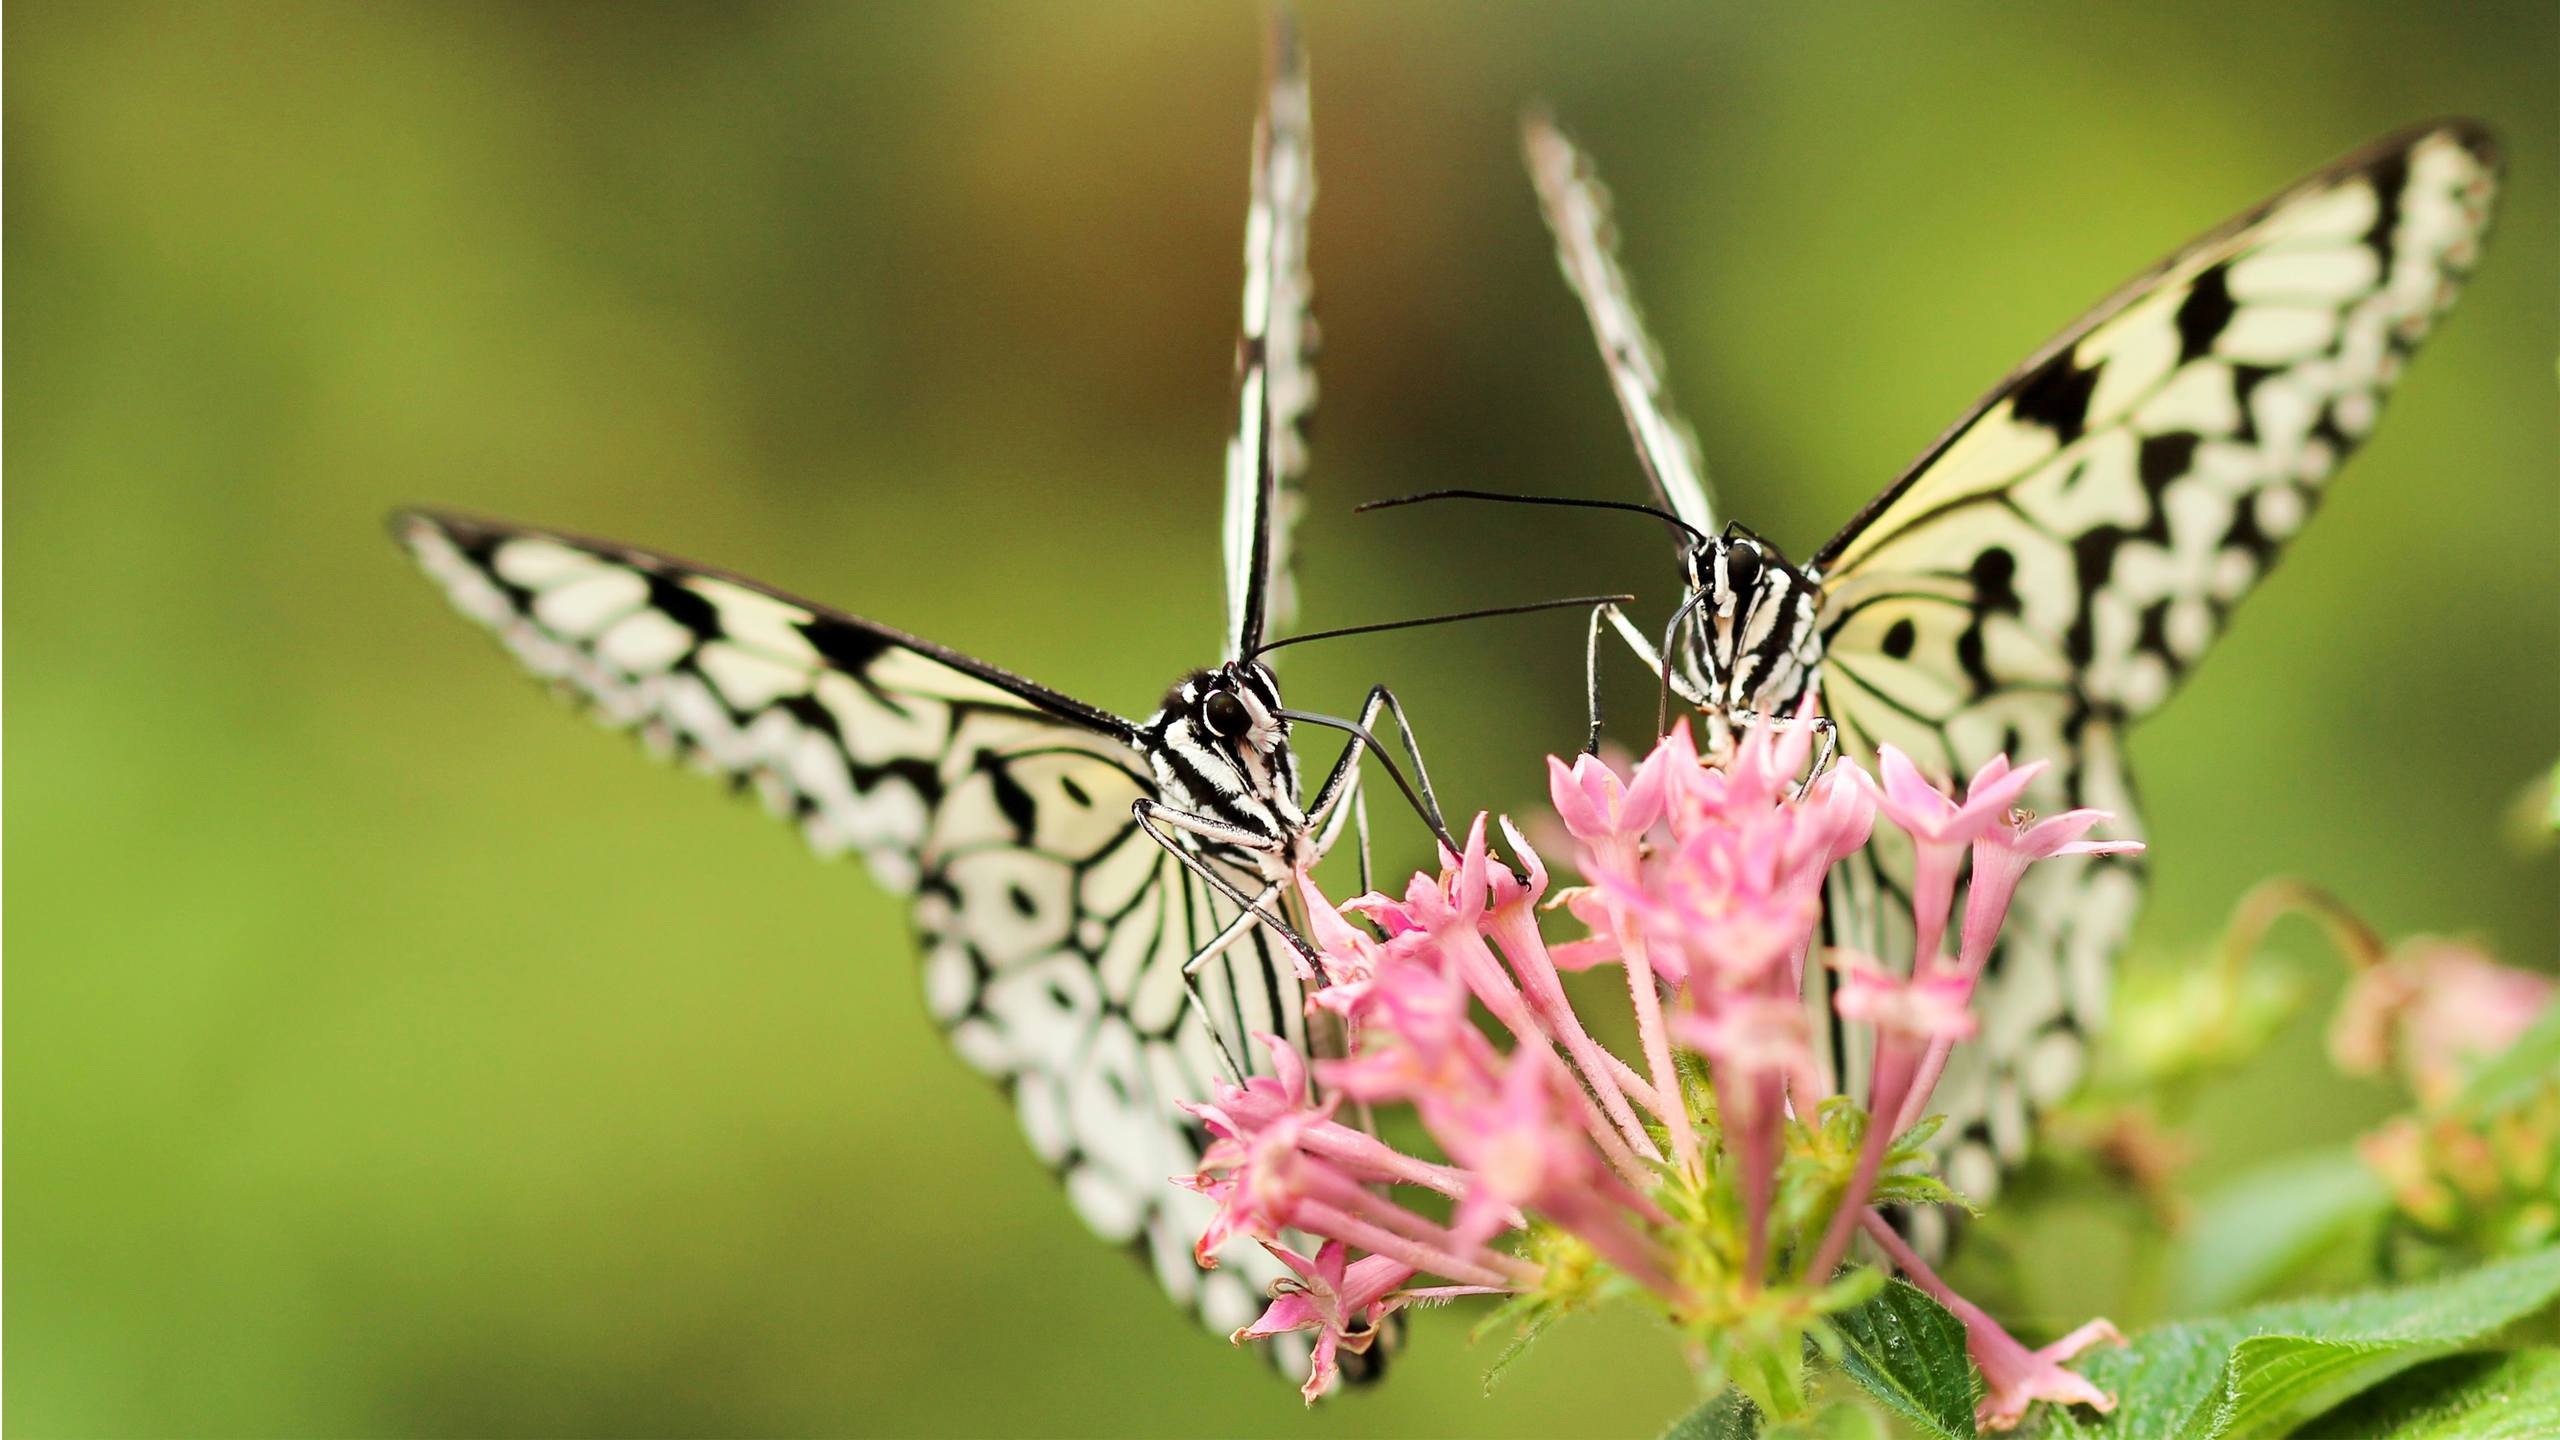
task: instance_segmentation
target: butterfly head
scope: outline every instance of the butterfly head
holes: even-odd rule
[[[1267,665],[1247,658],[1191,674],[1173,688],[1146,728],[1158,742],[1153,751],[1155,768],[1169,804],[1266,837],[1284,848],[1307,827],[1298,803],[1298,777],[1277,683]]]
[[[1684,645],[1677,653],[1692,700],[1721,712],[1775,713],[1790,708],[1815,681],[1823,651],[1817,617],[1821,592],[1816,576],[1791,564],[1774,546],[1738,527],[1692,546],[1687,555],[1689,594]]]
[[[1186,709],[1205,737],[1238,758],[1273,755],[1285,748],[1289,727],[1282,715],[1276,680],[1267,666],[1256,660],[1240,660],[1195,675],[1178,687],[1173,702]]]

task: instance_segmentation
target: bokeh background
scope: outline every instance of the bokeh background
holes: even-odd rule
[[[56,4],[12,6],[5,63],[8,308],[6,1216],[9,1426],[23,1435],[558,1433],[1652,1433],[1688,1396],[1667,1338],[1625,1318],[1564,1326],[1483,1398],[1471,1314],[1424,1315],[1389,1387],[1316,1411],[1180,1320],[1049,1191],[1002,1102],[946,1054],[922,1011],[898,907],[743,804],[556,713],[384,543],[385,507],[423,499],[663,545],[942,639],[1133,714],[1216,647],[1215,531],[1261,23],[1250,5],[641,6]],[[2183,698],[2135,738],[2158,860],[2143,949],[2198,945],[2253,878],[2296,871],[2334,886],[2388,931],[2466,931],[2548,967],[2560,921],[2555,869],[2501,839],[2501,812],[2559,748],[2560,12],[2547,4],[2085,7],[1342,4],[1308,4],[1322,188],[1313,234],[1326,346],[1304,565],[1308,626],[1627,586],[1661,614],[1671,577],[1653,531],[1611,515],[1347,512],[1357,500],[1450,483],[1623,498],[1641,483],[1514,155],[1519,106],[1544,96],[1593,149],[1620,196],[1630,260],[1732,511],[1803,555],[2015,359],[2158,254],[2343,149],[2430,113],[2479,114],[2511,147],[2511,188],[2483,272],[2322,516]],[[1343,707],[1380,676],[1403,691],[1459,806],[1525,807],[1579,717],[1575,622],[1553,616],[1315,646],[1287,657],[1299,703]],[[2196,1180],[2353,1132],[2390,1101],[2328,1075],[2307,1021],[2203,1113]],[[2128,1217],[2103,1203],[2067,1207],[1971,1261],[2029,1325],[2157,1304],[2127,1288]],[[1387,859],[1423,858],[1388,819]]]

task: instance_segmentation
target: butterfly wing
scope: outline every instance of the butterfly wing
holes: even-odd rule
[[[2071,327],[1977,405],[1814,558],[1824,583],[1825,706],[1854,757],[1889,741],[1941,776],[1962,778],[1996,753],[2056,762],[2025,803],[2043,813],[2086,803],[2132,815],[2119,741],[2123,727],[2162,704],[2319,502],[2330,475],[2370,430],[2410,354],[2446,310],[2478,256],[2497,182],[2496,149],[2476,124],[2449,120],[2399,133],[2330,166],[2167,259]],[[2070,1090],[2081,1070],[2080,1032],[2103,1017],[2110,957],[2127,934],[2138,900],[2139,869],[2111,862],[2090,872],[2048,865],[2030,875],[1984,998],[1985,1032],[1946,1098],[1970,1109],[1974,1139],[2009,1160],[2024,1150],[2028,1112]],[[1891,950],[1909,862],[1888,850],[1878,872],[1845,874],[1847,941]],[[1950,1178],[1981,1185],[1987,1171],[1977,1162]]]
[[[1699,533],[1712,536],[1719,528],[1706,482],[1706,470],[1693,429],[1674,411],[1664,388],[1662,355],[1647,331],[1619,257],[1610,197],[1587,156],[1543,114],[1532,113],[1523,124],[1524,151],[1543,213],[1557,244],[1559,268],[1584,309],[1655,499]]]
[[[927,1005],[961,1057],[1008,1089],[1028,1139],[1096,1234],[1144,1254],[1171,1296],[1220,1334],[1248,1322],[1277,1266],[1254,1246],[1232,1246],[1221,1269],[1204,1274],[1191,1258],[1209,1203],[1166,1182],[1196,1168],[1202,1136],[1173,1102],[1206,1096],[1222,1050],[1203,1013],[1216,1018],[1231,1054],[1258,1054],[1242,1037],[1256,1029],[1305,1038],[1294,973],[1255,925],[1200,976],[1203,1010],[1190,1007],[1181,967],[1236,919],[1236,909],[1136,827],[1131,805],[1157,792],[1128,722],[966,656],[739,578],[627,547],[449,515],[409,512],[393,517],[393,532],[463,613],[494,632],[528,669],[612,727],[636,730],[652,748],[756,791],[778,815],[795,820],[820,855],[857,854],[884,887],[912,897]]]
[[[1239,349],[1239,426],[1227,450],[1224,538],[1228,602],[1227,659],[1249,656],[1268,634],[1290,622],[1296,608],[1290,565],[1290,533],[1300,507],[1299,483],[1307,462],[1307,429],[1317,398],[1313,365],[1317,346],[1307,232],[1315,190],[1310,94],[1303,52],[1293,22],[1285,11],[1275,18],[1265,107],[1257,125],[1246,239],[1246,279]]]

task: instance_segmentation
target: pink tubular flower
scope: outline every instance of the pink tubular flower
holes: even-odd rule
[[[2348,1073],[2375,1074],[2396,1066],[2424,1106],[2439,1106],[2458,1093],[2471,1066],[2510,1047],[2552,1002],[2556,987],[2550,978],[2503,965],[2476,947],[2452,941],[2423,939],[2400,944],[2386,960],[2356,973],[2331,1029],[2330,1048],[2334,1061]]]
[[[1300,1330],[1315,1336],[1314,1398],[1397,1306],[1462,1294],[1504,1292],[1526,1317],[1553,1315],[1610,1295],[1641,1295],[1707,1356],[1765,1342],[1768,1354],[1730,1362],[1737,1383],[1792,1386],[1810,1328],[1856,1288],[1832,1283],[1897,1136],[1919,1117],[1946,1051],[1974,1032],[1974,980],[2026,869],[2047,858],[2125,849],[2082,842],[2094,811],[2034,823],[2009,811],[2036,772],[1997,761],[1977,773],[1961,804],[1928,785],[1907,757],[1885,751],[1883,784],[1847,763],[1810,776],[1818,723],[1810,713],[1750,719],[1729,751],[1702,760],[1683,722],[1629,773],[1588,756],[1548,763],[1549,789],[1581,884],[1551,888],[1547,863],[1505,819],[1509,864],[1494,859],[1484,815],[1436,869],[1336,908],[1304,873],[1294,883],[1323,982],[1308,1003],[1347,1045],[1313,1066],[1270,1036],[1271,1067],[1190,1107],[1212,1137],[1187,1185],[1217,1202],[1200,1254],[1245,1235],[1264,1243],[1294,1274],[1240,1341]],[[1814,955],[1827,876],[1871,841],[1879,813],[1911,836],[1920,854],[1916,951],[1873,958]],[[1994,1385],[1985,1423],[2012,1423],[2034,1399],[2104,1400],[2059,1366],[2068,1349],[2028,1352],[1959,1300],[1940,1297],[1966,1316],[1977,1360]],[[1874,1060],[1868,1093],[1835,1100],[1816,1040],[1833,1023],[1863,1031]],[[1614,1026],[1585,1022],[1566,973],[1619,966],[1629,1007]],[[1409,1107],[1429,1145],[1411,1154],[1343,1121],[1344,1105]],[[1974,867],[1958,958],[1940,953],[1969,847]],[[1838,969],[1834,1016],[1807,1007],[1804,974],[1816,962]],[[1552,944],[1540,922],[1560,907],[1589,934]],[[1864,1103],[1866,1120],[1856,1156],[1840,1155],[1838,1138]],[[1774,1391],[1752,1397],[1776,1415],[1802,1411]],[[1632,1033],[1625,1059],[1597,1037]]]
[[[1865,772],[1835,767],[1813,779],[1798,804],[1807,819],[1806,838],[1821,842],[1823,869],[1866,846],[1872,835],[1876,806],[1873,788],[1860,782]]]
[[[1588,1034],[1566,996],[1559,969],[1536,924],[1536,908],[1547,887],[1548,875],[1542,860],[1507,818],[1503,823],[1504,833],[1529,875],[1525,883],[1514,881],[1507,869],[1494,876],[1490,889],[1494,903],[1485,921],[1485,932],[1519,981],[1537,1024],[1565,1050],[1590,1088],[1597,1103],[1630,1141],[1649,1154],[1653,1149],[1625,1093],[1630,1084],[1640,1092],[1646,1087]]]
[[[1929,1067],[1930,1055],[1972,1034],[1976,1024],[1968,1006],[1974,982],[1968,975],[1935,971],[1922,961],[1910,977],[1894,975],[1863,959],[1844,955],[1835,960],[1842,977],[1833,1004],[1840,1017],[1870,1025],[1877,1034],[1866,1106],[1869,1122],[1848,1190],[1826,1236],[1815,1267],[1824,1274],[1845,1254],[1852,1220],[1860,1213],[1881,1171],[1892,1139],[1912,1122],[1906,1119],[1922,1106],[1936,1074]]]
[[[1929,784],[1908,757],[1889,745],[1879,750],[1883,783],[1874,786],[1876,807],[1912,839],[1914,952],[1901,979],[1869,965],[1849,964],[1834,998],[1837,1014],[1875,1026],[1877,1038],[1866,1105],[1869,1121],[1856,1170],[1817,1255],[1816,1270],[1825,1273],[1843,1257],[1892,1138],[1919,1122],[1952,1049],[1976,1028],[1968,1008],[1975,976],[1989,955],[2018,884],[2031,863],[2065,856],[2121,853],[2139,846],[2076,843],[2102,813],[2079,810],[2039,825],[2013,811],[2014,804],[2045,767],[2040,763],[2013,768],[2005,756],[1995,756],[1974,774],[1961,806]],[[1967,895],[1962,954],[1951,966],[1944,957],[1943,943],[1958,874],[1969,849],[1977,867]]]
[[[1632,1278],[1665,1295],[1679,1294],[1660,1248],[1642,1233],[1641,1224],[1668,1220],[1651,1201],[1612,1172],[1580,1126],[1572,1122],[1568,1080],[1549,1055],[1524,1049],[1513,1057],[1498,1094],[1474,1106],[1424,1116],[1435,1137],[1473,1180],[1451,1228],[1463,1239],[1487,1238],[1505,1227],[1502,1218],[1531,1208],[1581,1237]]]
[[[1686,1010],[1672,1021],[1672,1033],[1690,1049],[1707,1058],[1723,1074],[1753,1087],[1750,1094],[1737,1093],[1727,1099],[1728,1123],[1753,1117],[1760,1085],[1775,1082],[1780,1091],[1811,1097],[1827,1093],[1831,1085],[1814,1050],[1810,1012],[1797,1000],[1742,996],[1730,999],[1714,1013]]]
[[[1746,1284],[1756,1287],[1764,1274],[1768,1248],[1766,1220],[1773,1201],[1789,1093],[1808,1098],[1828,1094],[1831,1085],[1813,1050],[1811,1017],[1799,998],[1743,995],[1724,998],[1712,1014],[1690,1009],[1672,1019],[1672,1034],[1707,1059],[1746,1204],[1746,1250],[1743,1267]]]
[[[1974,776],[1961,807],[1929,783],[1905,754],[1889,744],[1878,750],[1882,781],[1876,792],[1877,806],[1911,837],[1916,857],[1913,896],[1917,937],[1917,964],[1935,963],[1943,937],[1960,860],[1975,839],[2002,823],[2020,795],[2044,767],[2040,763],[2012,770],[2005,756],[1996,756]]]
[[[2083,841],[2080,837],[2097,824],[2114,818],[2111,812],[2082,807],[2040,821],[2014,812],[1982,830],[1972,845],[1973,866],[1966,899],[1959,963],[1965,974],[1978,975],[1987,960],[2020,881],[2034,862],[2058,857],[2136,854],[2145,847],[2135,840]]]
[[[1657,962],[1676,982],[1754,985],[1781,961],[1791,961],[1819,917],[1819,900],[1791,880],[1781,866],[1777,826],[1702,831],[1691,836],[1639,881],[1602,880],[1600,889],[1636,920]],[[1720,972],[1713,980],[1702,980],[1701,970]]]
[[[1374,979],[1383,950],[1381,943],[1345,921],[1315,888],[1312,878],[1302,868],[1293,876],[1309,921],[1310,937],[1318,949],[1326,984],[1317,992],[1338,1014],[1347,1009],[1363,988]]]
[[[1635,845],[1660,817],[1666,773],[1640,767],[1633,787],[1625,785],[1606,764],[1593,755],[1578,756],[1570,766],[1552,756],[1548,760],[1551,798],[1559,819],[1576,839],[1616,854],[1621,846],[1630,858]]]
[[[1196,1175],[1175,1181],[1216,1201],[1220,1210],[1195,1246],[1195,1257],[1204,1268],[1215,1268],[1217,1251],[1239,1234],[1268,1243],[1299,1223],[1299,1212],[1310,1204],[1329,1208],[1346,1202],[1360,1210],[1366,1184],[1412,1184],[1454,1197],[1464,1186],[1452,1171],[1394,1150],[1367,1132],[1332,1119],[1341,1098],[1312,1104],[1304,1062],[1284,1040],[1268,1035],[1255,1037],[1273,1054],[1275,1075],[1250,1077],[1243,1085],[1221,1085],[1213,1103],[1183,1105],[1212,1135]]]
[[[1235,1344],[1298,1331],[1312,1331],[1316,1335],[1310,1375],[1301,1388],[1306,1402],[1312,1405],[1337,1379],[1339,1353],[1365,1354],[1376,1340],[1382,1322],[1397,1310],[1413,1304],[1439,1304],[1466,1295],[1501,1293],[1492,1287],[1464,1286],[1401,1288],[1415,1273],[1410,1267],[1378,1255],[1347,1263],[1348,1248],[1340,1241],[1327,1241],[1313,1259],[1267,1241],[1264,1248],[1294,1271],[1295,1279],[1279,1281],[1273,1301],[1255,1322],[1232,1333]]]
[[[1963,974],[1894,975],[1868,960],[1842,952],[1834,958],[1842,980],[1835,997],[1835,1008],[1842,1017],[1866,1023],[1883,1035],[1924,1043],[1960,1040],[1972,1036],[1977,1025],[1969,1006],[1974,980]]]

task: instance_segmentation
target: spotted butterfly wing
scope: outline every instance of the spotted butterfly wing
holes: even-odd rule
[[[2124,727],[2162,704],[2314,508],[2330,475],[2371,428],[2406,359],[2449,305],[2476,260],[2496,188],[2496,149],[2480,126],[2460,120],[2416,126],[2335,163],[2175,254],[2072,326],[1985,398],[1799,571],[1754,539],[1717,539],[1703,489],[1662,484],[1695,454],[1668,402],[1612,250],[1605,200],[1578,150],[1533,119],[1528,153],[1567,274],[1585,303],[1658,498],[1701,536],[1688,563],[1713,621],[1696,654],[1662,657],[1687,688],[1764,714],[1788,709],[1819,672],[1821,703],[1848,754],[1866,761],[1890,742],[1944,779],[1961,779],[1998,753],[2052,764],[2023,803],[2044,812],[2085,805],[2117,812],[2119,833],[2136,826],[2121,742]],[[2139,906],[2140,867],[2114,861],[2093,872],[2046,866],[2030,873],[1982,991],[1983,1033],[1952,1062],[1935,1098],[1957,1123],[1947,1171],[1959,1188],[1982,1198],[2026,1151],[2032,1116],[2077,1084],[2087,1032],[2103,1019],[2109,964]],[[1825,918],[1835,943],[1883,955],[1908,949],[1909,854],[1886,834],[1838,869]],[[1731,583],[1726,560],[1747,549],[1751,580]],[[1866,1058],[1841,1055],[1853,1091]]]
[[[2496,188],[2497,151],[2481,127],[2456,120],[2403,131],[2333,164],[2173,255],[2065,331],[1976,406],[1812,559],[1822,585],[1823,703],[1855,755],[1891,742],[1940,775],[1962,777],[1999,752],[2054,762],[2022,803],[2043,813],[2085,804],[2117,812],[2119,834],[2136,828],[2122,732],[2165,702],[2319,503],[2331,475],[2371,430],[2407,359],[2451,304],[2478,257]],[[2073,1089],[2110,992],[2109,959],[2124,943],[2139,902],[2139,867],[2032,870],[1982,1010],[1983,1034],[1941,1082],[1950,1111],[1970,1118],[1948,1163],[1951,1181],[1982,1196],[2027,1149],[2031,1116]],[[1887,847],[1875,875],[1842,875],[1869,902],[1835,907],[1876,927],[1858,940],[1892,949],[1908,880],[1908,858]]]
[[[1192,1258],[1211,1203],[1168,1182],[1196,1168],[1204,1134],[1177,1107],[1237,1065],[1267,1070],[1257,1032],[1308,1044],[1296,960],[1237,900],[1262,895],[1288,857],[1319,854],[1334,834],[1301,811],[1275,682],[1253,653],[1287,605],[1287,511],[1313,395],[1304,252],[1312,158],[1303,57],[1283,16],[1256,146],[1238,437],[1228,448],[1228,664],[1180,682],[1155,717],[1131,722],[965,655],[738,577],[631,547],[445,513],[408,510],[392,517],[393,533],[465,615],[492,630],[528,669],[606,723],[759,795],[822,855],[857,854],[882,886],[911,897],[927,1004],[962,1058],[1007,1088],[1027,1137],[1090,1229],[1144,1256],[1171,1297],[1221,1335],[1250,1321],[1282,1267],[1249,1242],[1230,1243],[1207,1273]],[[1208,716],[1215,698],[1261,726],[1253,765]],[[1211,832],[1143,829],[1139,809],[1203,820]],[[1274,1350],[1286,1367],[1304,1368],[1305,1348]]]
[[[1205,1095],[1222,1062],[1208,1019],[1303,1037],[1303,1015],[1292,972],[1253,929],[1201,978],[1204,1007],[1189,1008],[1181,967],[1238,913],[1135,826],[1131,803],[1159,795],[1138,726],[968,657],[720,572],[622,546],[446,514],[403,512],[394,532],[463,613],[492,630],[525,667],[612,727],[634,730],[651,749],[753,790],[822,856],[857,855],[883,887],[911,897],[927,1005],[963,1059],[1007,1086],[1034,1151],[1058,1173],[1076,1210],[1100,1237],[1141,1249],[1172,1296],[1221,1330],[1249,1320],[1261,1253],[1241,1249],[1205,1278],[1191,1259],[1206,1203],[1165,1183],[1196,1164],[1195,1138],[1171,1100]]]

